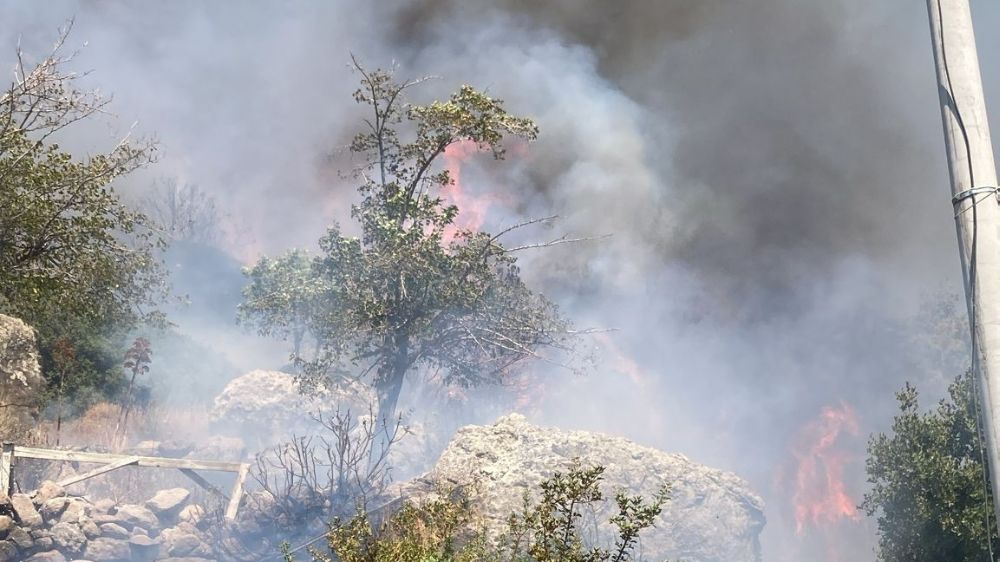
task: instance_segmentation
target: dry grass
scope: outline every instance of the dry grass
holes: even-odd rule
[[[109,452],[124,452],[144,440],[165,440],[198,442],[208,435],[209,415],[204,409],[170,409],[155,407],[135,409],[131,412],[125,427],[119,427],[120,405],[102,401],[96,404],[77,417],[63,422],[61,429],[57,432],[55,423],[50,421],[42,424],[39,429],[47,446],[78,448]]]
[[[152,408],[135,409],[130,413],[127,426],[116,431],[120,414],[120,405],[103,402],[94,405],[79,416],[63,422],[58,434],[58,448],[84,449],[93,451],[118,453],[130,451],[141,441],[154,440],[197,443],[203,441],[208,432],[209,416],[204,410]],[[68,490],[71,494],[87,495],[93,498],[109,498],[121,503],[141,503],[157,491],[168,488],[183,487],[196,492],[194,500],[212,509],[219,502],[207,493],[203,493],[192,481],[176,470],[127,467],[71,486]],[[92,469],[94,465],[60,462],[22,460],[15,472],[15,479],[20,489],[31,490],[45,480],[55,480]],[[55,422],[47,421],[34,427],[35,438],[29,442],[24,439],[13,439],[16,444],[56,447],[57,435]]]

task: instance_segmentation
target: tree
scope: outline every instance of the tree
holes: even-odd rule
[[[319,308],[323,306],[326,287],[324,279],[313,271],[312,258],[306,251],[293,250],[276,259],[262,258],[252,267],[243,270],[250,283],[243,289],[244,302],[238,306],[237,319],[243,325],[255,327],[260,335],[277,337],[283,340],[291,339],[293,347],[293,359],[300,360],[302,356],[302,344],[307,334],[315,335],[315,323],[322,315]]]
[[[869,441],[866,467],[872,490],[865,496],[862,506],[869,516],[877,516],[879,532],[879,559],[887,561],[937,560],[988,560],[990,551],[1000,548],[990,489],[986,482],[980,441],[977,429],[978,409],[974,376],[969,372],[955,380],[949,389],[949,399],[940,401],[936,410],[922,414],[919,409],[917,389],[908,384],[897,395],[901,412],[894,418],[891,435],[879,434]]]
[[[217,244],[222,235],[220,228],[221,216],[214,198],[196,185],[179,183],[172,179],[165,179],[153,184],[149,194],[142,200],[142,208],[153,224],[172,242],[183,241],[211,245]]]
[[[438,160],[449,146],[459,142],[472,143],[498,160],[504,158],[503,138],[535,139],[538,130],[531,120],[507,114],[502,102],[464,85],[446,101],[422,105],[408,104],[403,95],[421,80],[397,83],[389,71],[368,72],[356,64],[362,83],[353,98],[369,110],[366,128],[353,139],[350,151],[363,159],[354,176],[359,180],[360,202],[352,206],[351,215],[360,225],[361,237],[348,236],[335,224],[320,241],[321,252],[311,266],[326,284],[315,328],[322,343],[320,357],[306,366],[307,379],[325,376],[333,369],[360,368],[360,375],[373,377],[382,423],[391,423],[406,375],[421,367],[440,373],[445,383],[465,386],[501,382],[514,366],[529,358],[543,358],[541,350],[567,350],[570,335],[568,324],[553,303],[528,288],[521,279],[515,252],[535,245],[507,248],[500,242],[504,234],[542,221],[526,221],[495,234],[465,230],[450,234],[459,209],[443,200],[441,193],[452,185],[452,179]]]
[[[140,337],[135,339],[132,345],[125,353],[123,367],[129,378],[127,392],[120,408],[118,420],[115,431],[116,440],[123,445],[129,416],[134,400],[136,378],[141,374],[147,374],[152,360],[152,351],[150,343],[146,338]]]
[[[163,272],[155,256],[161,241],[147,226],[147,217],[126,207],[114,191],[114,181],[152,160],[154,145],[125,138],[106,153],[78,159],[57,144],[61,131],[106,112],[109,99],[78,88],[77,75],[66,69],[72,58],[61,54],[69,27],[65,28],[50,54],[32,66],[18,49],[13,82],[0,93],[0,312],[24,318],[38,330],[43,372],[57,393],[79,406],[116,395],[122,388],[119,370],[126,333],[143,319],[163,320],[154,308],[165,287]],[[68,380],[59,361],[67,343],[75,350],[74,370]]]
[[[141,317],[141,308],[152,303],[162,285],[162,272],[153,256],[159,240],[146,226],[147,217],[126,207],[111,186],[113,181],[151,160],[153,145],[131,143],[127,137],[107,153],[78,160],[60,148],[55,141],[59,132],[104,110],[107,101],[97,94],[78,90],[74,74],[62,70],[70,58],[58,54],[66,36],[65,31],[51,54],[29,70],[18,50],[14,81],[0,96],[0,309],[37,324],[54,317],[83,317],[94,321],[131,324]]]

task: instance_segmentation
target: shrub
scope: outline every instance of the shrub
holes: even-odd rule
[[[557,472],[541,485],[540,499],[533,503],[526,493],[522,511],[511,514],[503,533],[495,538],[476,523],[474,511],[467,494],[459,492],[420,504],[408,502],[396,511],[381,519],[363,511],[346,520],[335,519],[326,537],[330,554],[310,550],[313,562],[512,562],[622,562],[634,560],[639,533],[652,526],[668,497],[669,489],[663,488],[650,501],[620,490],[614,493],[619,512],[608,521],[619,531],[611,548],[586,544],[581,532],[582,509],[605,500],[600,488],[604,470],[603,466],[585,467],[576,462],[567,473]],[[287,543],[281,548],[286,562],[294,561],[294,553]]]

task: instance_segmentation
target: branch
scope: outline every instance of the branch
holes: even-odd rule
[[[564,235],[556,239],[546,242],[523,245],[517,247],[504,249],[505,252],[510,253],[528,249],[547,248],[563,244],[602,240],[611,237],[612,233],[594,237],[567,238],[568,235]]]

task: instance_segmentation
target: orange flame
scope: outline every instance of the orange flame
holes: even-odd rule
[[[480,147],[473,141],[461,140],[448,146],[445,150],[443,156],[445,165],[453,184],[446,189],[445,196],[451,204],[458,207],[460,211],[455,221],[446,231],[444,236],[445,240],[452,240],[460,230],[479,230],[483,225],[491,205],[496,203],[497,197],[489,195],[477,195],[469,193],[462,181],[461,173],[463,163],[470,157],[481,151]]]
[[[616,341],[606,334],[600,333],[593,336],[597,340],[610,355],[611,364],[610,368],[618,373],[623,374],[629,377],[631,381],[641,388],[645,386],[645,384],[649,377],[642,369],[636,361],[627,355],[616,342]]]
[[[860,520],[856,504],[847,492],[843,481],[844,467],[850,459],[849,455],[837,448],[838,439],[842,434],[857,435],[859,430],[856,414],[848,405],[842,403],[839,408],[825,406],[818,417],[805,426],[799,434],[802,445],[793,452],[798,463],[795,481],[796,486],[793,500],[797,533],[801,533],[806,524],[819,525],[830,524],[842,519]]]

